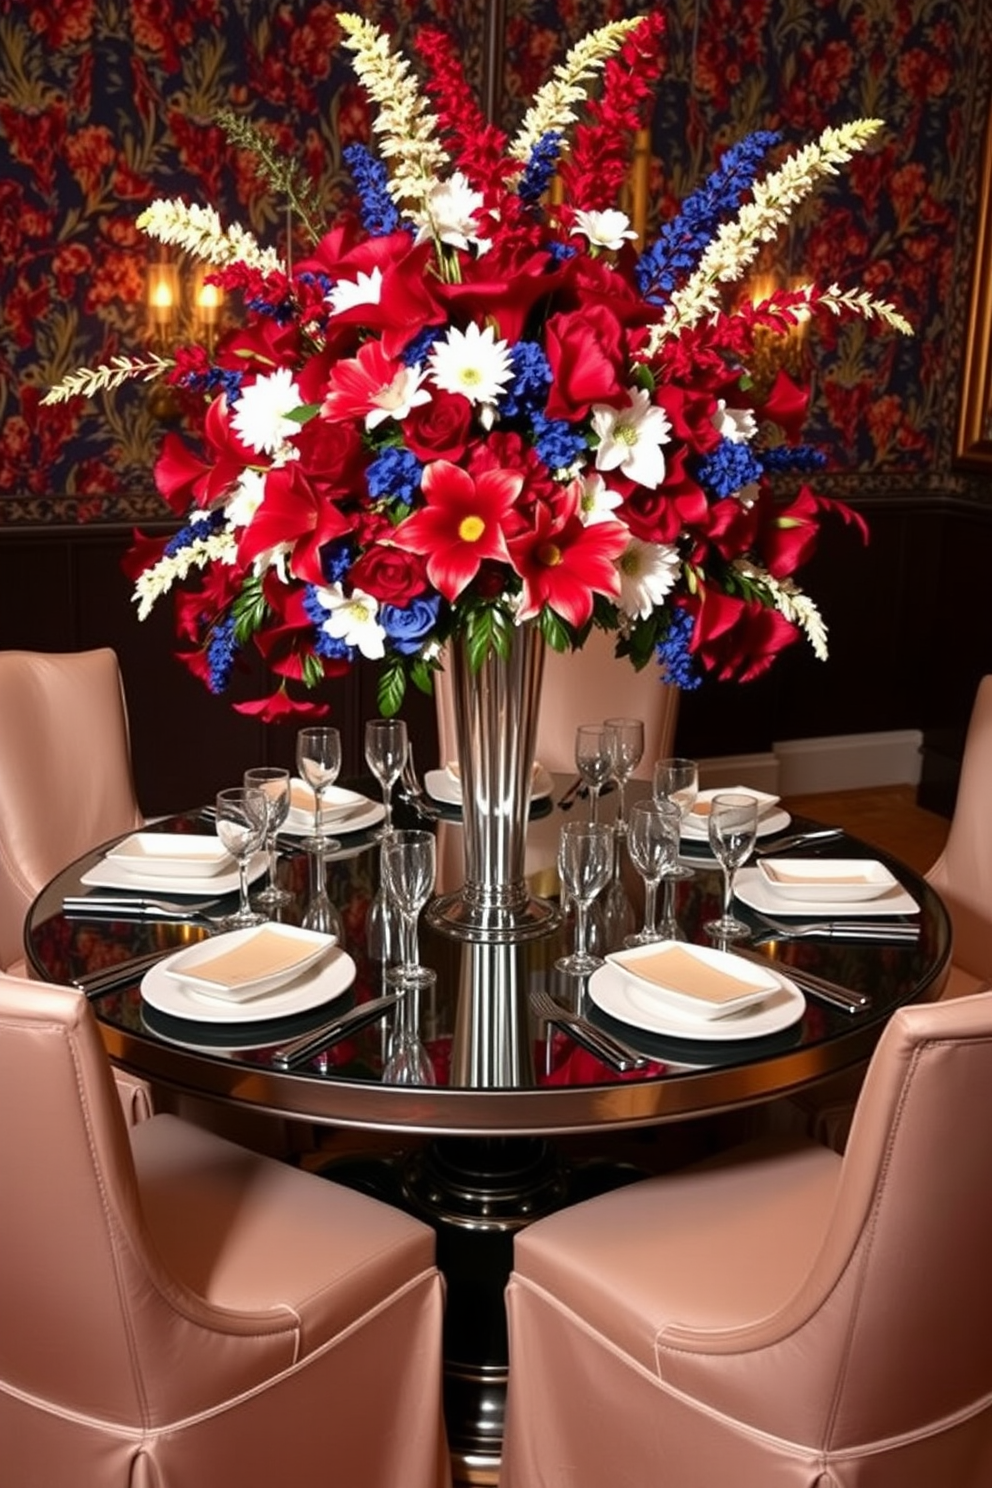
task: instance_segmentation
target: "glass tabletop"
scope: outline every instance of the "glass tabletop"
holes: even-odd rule
[[[164,1012],[143,998],[140,973],[91,998],[110,1056],[122,1066],[178,1088],[321,1122],[370,1128],[464,1135],[548,1134],[662,1123],[770,1099],[867,1058],[892,1010],[904,1003],[938,996],[950,962],[950,927],[945,908],[924,880],[900,863],[848,836],[817,846],[819,854],[882,859],[915,905],[919,934],[909,942],[826,938],[763,939],[761,950],[786,977],[792,967],[868,994],[871,1006],[852,1015],[805,991],[805,1005],[793,1022],[744,1038],[661,1034],[613,1017],[590,999],[588,983],[556,971],[555,960],[571,947],[571,918],[551,933],[515,944],[464,942],[420,922],[420,957],[437,975],[419,999],[418,1028],[436,1084],[397,1086],[382,1080],[395,1010],[288,1071],[277,1067],[274,1055],[290,1040],[388,989],[366,929],[379,885],[379,846],[373,829],[334,832],[341,845],[326,860],[327,890],[340,916],[344,948],[355,964],[354,980],[331,998],[280,1018],[205,1022]],[[63,983],[138,955],[179,950],[212,934],[207,921],[63,913],[63,898],[88,891],[81,879],[101,876],[101,848],[65,868],[37,898],[28,917],[25,946],[35,975]],[[559,893],[555,862],[560,825],[586,811],[583,801],[561,804],[573,782],[555,776],[553,794],[533,804],[526,869],[533,892],[553,898]],[[620,1073],[534,1014],[530,994],[542,988],[620,1038],[648,1060],[643,1068]],[[677,922],[689,943],[709,944],[701,924],[720,910],[721,875],[703,843],[687,843],[685,857],[696,871],[674,886]],[[624,852],[614,883],[593,912],[593,941],[602,950],[614,949],[641,920],[644,893]],[[397,803],[396,825],[430,826],[437,836],[438,893],[458,885],[461,829],[457,807],[429,802],[417,809]],[[301,839],[280,839],[279,880],[294,896],[279,918],[300,924],[310,891],[310,864]],[[195,834],[213,831],[210,821],[192,811],[155,824],[149,830]],[[761,913],[738,900],[736,907],[756,929],[770,930]],[[177,900],[147,883],[132,895]],[[785,820],[768,839],[810,824]],[[374,783],[348,782],[376,800]],[[649,788],[634,781],[634,796]],[[229,907],[225,898],[208,913]]]

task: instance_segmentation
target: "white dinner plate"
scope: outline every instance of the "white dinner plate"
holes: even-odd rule
[[[185,874],[172,877],[160,873],[150,877],[138,871],[133,871],[103,857],[80,877],[80,883],[88,887],[122,889],[139,893],[143,890],[159,895],[221,896],[239,889],[239,875],[236,863],[232,859],[230,869],[206,876]],[[248,870],[249,883],[254,882],[267,871],[267,856],[261,852],[251,857]]]
[[[908,891],[897,882],[894,888],[873,899],[840,905],[835,902],[788,899],[774,892],[766,882],[755,866],[745,866],[738,871],[734,887],[735,897],[749,908],[778,918],[797,917],[801,919],[811,919],[819,917],[849,919],[876,916],[884,918],[919,914],[919,905]]]
[[[455,806],[462,806],[462,791],[460,781],[446,769],[428,770],[424,776],[424,784],[429,795],[438,802]],[[540,800],[550,796],[554,788],[552,777],[544,767],[538,764],[535,768],[530,800]]]
[[[330,838],[339,838],[344,835],[365,830],[377,824],[385,818],[385,807],[381,801],[377,802],[363,796],[356,796],[356,803],[334,814],[322,813],[322,823],[325,834]],[[293,811],[280,829],[280,834],[303,838],[313,836],[313,813],[305,814]]]
[[[732,1016],[767,999],[778,990],[779,980],[775,972],[712,946],[695,945],[680,941],[661,941],[608,953],[605,959],[639,987],[653,1002],[668,1007],[682,1018],[707,1020]]]
[[[201,878],[214,876],[224,870],[230,871],[235,861],[216,835],[161,832],[136,832],[106,850],[106,860],[133,873],[148,878],[192,876]]]
[[[177,956],[170,957],[166,973],[207,996],[227,1002],[241,1004],[269,994],[291,981],[295,981],[327,954],[335,942],[335,937],[300,927],[269,922],[217,935],[188,947]]]
[[[328,954],[290,983],[246,1003],[233,1003],[202,995],[197,989],[171,975],[169,967],[183,951],[162,960],[150,968],[141,981],[141,994],[151,1007],[172,1016],[203,1023],[253,1022],[287,1017],[304,1012],[335,999],[345,992],[355,979],[356,967],[351,957],[338,947],[333,947]]]
[[[786,829],[791,821],[791,816],[784,808],[772,807],[763,815],[759,815],[757,827],[757,837],[761,838],[773,835]],[[681,844],[693,848],[701,847],[709,851],[708,826],[700,826],[688,819],[681,827]]]
[[[723,1042],[765,1037],[788,1028],[802,1017],[805,1007],[805,998],[797,986],[787,978],[774,973],[778,986],[766,999],[740,1012],[723,1017],[706,1019],[682,1015],[613,965],[608,962],[591,974],[588,986],[589,997],[602,1011],[624,1023],[647,1032],[696,1041]]]
[[[807,858],[765,856],[755,865],[768,888],[774,895],[801,903],[819,902],[849,904],[874,900],[898,886],[895,877],[880,861],[871,859]]]
[[[321,815],[322,821],[327,825],[341,818],[349,818],[358,808],[369,804],[369,799],[360,793],[339,786],[330,786],[324,794]],[[314,816],[314,795],[311,787],[298,777],[292,777],[290,784],[290,807],[287,820],[296,826],[311,830]]]

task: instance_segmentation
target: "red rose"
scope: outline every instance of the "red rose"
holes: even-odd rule
[[[367,550],[353,565],[348,574],[349,585],[370,595],[381,603],[387,603],[403,607],[427,589],[425,561],[418,555],[396,547],[377,545]]]
[[[622,373],[626,362],[622,328],[616,317],[603,305],[590,304],[581,311],[558,313],[549,319],[546,329],[546,351],[553,378],[546,410],[548,418],[573,420],[585,417],[594,402],[617,403],[625,400],[626,388]]]
[[[426,462],[441,459],[457,463],[463,458],[469,439],[472,409],[467,399],[461,394],[435,389],[430,402],[415,407],[402,423],[404,441],[408,449],[421,460]]]

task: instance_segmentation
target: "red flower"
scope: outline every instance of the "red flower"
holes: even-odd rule
[[[448,461],[436,461],[423,468],[422,492],[427,505],[396,527],[395,542],[427,557],[427,571],[431,584],[452,604],[476,575],[485,560],[510,563],[504,528],[511,516],[524,479],[518,471],[499,469],[482,472],[477,479]]]
[[[246,565],[271,550],[286,545],[291,547],[290,567],[295,577],[318,585],[324,582],[320,553],[323,545],[349,532],[351,523],[332,502],[319,498],[296,461],[267,473],[264,498],[251,522],[241,533],[238,552],[239,561]]]
[[[546,329],[546,353],[553,377],[546,412],[551,419],[584,419],[594,402],[621,403],[626,397],[625,363],[627,359],[622,329],[618,320],[605,306],[592,304],[579,311],[556,314],[549,319]]]
[[[405,446],[422,461],[447,460],[457,463],[463,458],[469,442],[472,407],[463,395],[434,388],[430,402],[414,408],[401,425]]]
[[[404,607],[414,598],[424,593],[428,585],[426,567],[420,555],[383,542],[370,548],[354,563],[349,572],[349,584],[372,596],[380,602]]]
[[[541,502],[534,509],[535,525],[508,543],[514,565],[523,580],[523,596],[517,619],[523,621],[536,617],[545,604],[575,628],[581,628],[591,618],[595,593],[616,597],[620,591],[620,581],[614,562],[627,546],[628,532],[621,522],[607,521],[584,527],[577,513],[581,487],[577,484],[570,488],[571,499],[559,515]]]

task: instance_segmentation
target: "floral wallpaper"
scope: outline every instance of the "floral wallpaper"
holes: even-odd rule
[[[148,475],[166,420],[184,416],[139,385],[87,402],[39,408],[44,389],[67,371],[139,347],[151,336],[145,300],[151,250],[133,220],[153,196],[181,194],[249,225],[263,240],[284,243],[286,221],[261,188],[251,155],[231,149],[216,121],[222,108],[245,114],[267,131],[278,149],[295,153],[320,188],[330,216],[347,188],[341,148],[370,129],[365,106],[338,43],[337,9],[358,9],[394,31],[407,50],[413,25],[430,20],[457,35],[471,80],[481,89],[489,27],[500,20],[498,87],[504,123],[514,124],[569,43],[605,20],[649,8],[622,0],[388,0],[354,0],[346,7],[304,0],[0,0],[0,523],[143,521],[166,515]],[[800,351],[815,371],[809,434],[828,448],[835,481],[863,489],[955,487],[967,483],[951,463],[977,198],[978,168],[992,76],[992,0],[702,0],[668,0],[666,62],[652,133],[648,222],[662,220],[739,135],[758,127],[780,129],[790,144],[815,136],[825,125],[868,114],[887,121],[883,145],[854,161],[845,179],[807,206],[765,268],[787,278],[808,272],[891,299],[918,329],[913,340],[881,335],[859,320],[809,336]]]

